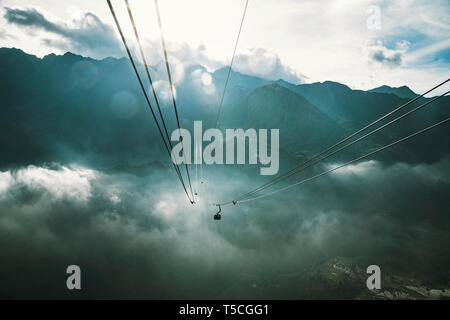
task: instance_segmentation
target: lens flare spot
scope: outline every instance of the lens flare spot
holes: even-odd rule
[[[165,102],[170,102],[172,99],[172,95],[170,85],[168,81],[163,81],[161,80],[154,83],[154,87],[157,93],[159,98]],[[174,87],[173,85],[173,92],[175,99],[177,94],[175,85]]]
[[[206,72],[204,72],[201,77],[201,82],[202,80],[203,85],[208,86],[210,86],[212,83],[212,78],[210,73]]]

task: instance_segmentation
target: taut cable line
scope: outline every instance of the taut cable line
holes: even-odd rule
[[[295,183],[274,191],[255,197],[242,200],[240,203],[251,201],[267,197],[274,194],[284,191],[293,187],[313,180],[344,167],[370,156],[374,154],[410,139],[418,135],[428,131],[438,126],[450,121],[450,117],[432,125],[414,133],[405,137],[394,142],[379,148],[373,151],[361,156],[356,158],[341,165],[306,179],[299,181]],[[223,204],[216,204],[219,208],[222,206],[230,205],[231,203],[225,205]]]
[[[311,166],[304,167],[304,166],[328,152],[352,138],[358,134],[369,128],[416,101],[432,91],[438,88],[446,83],[450,81],[450,78],[449,78],[429,90],[418,96],[403,104],[391,111],[374,121],[350,135],[303,162],[299,164],[291,169],[268,182],[236,198],[229,203],[234,203],[251,195],[267,188],[278,182],[283,180],[288,177],[294,174],[298,173]],[[432,102],[431,100],[414,109],[410,112],[405,115],[401,116],[401,118],[405,117],[406,115],[416,111],[421,108]],[[339,151],[363,139],[359,137],[359,139],[349,144],[344,147],[339,149]],[[372,131],[372,132],[364,136],[364,138],[376,132]],[[434,99],[438,99],[448,93],[446,93]],[[326,158],[322,158],[324,159],[317,161],[319,162]],[[382,126],[386,127],[387,125]],[[299,170],[297,169],[302,168]]]
[[[181,133],[181,128],[179,118],[174,89],[170,68],[168,58],[167,50],[165,41],[163,33],[161,18],[158,4],[158,0],[154,0],[156,11],[162,46],[165,60],[166,69],[167,71],[170,88],[176,119],[177,124],[180,135],[180,141],[182,145],[182,150],[184,158],[184,162],[190,189],[192,197],[194,199],[194,195],[191,182],[189,171],[186,159],[186,154],[184,151],[184,145]],[[194,200],[193,199],[192,204],[193,204]]]
[[[160,135],[163,141],[165,148],[167,151],[171,160],[172,165],[173,165],[184,190],[188,198],[191,203],[193,202],[189,195],[182,177],[174,162],[172,160],[171,151],[164,137],[162,130],[152,106],[138,71],[130,50],[123,33],[122,29],[115,13],[114,9],[110,0],[107,0],[107,2],[119,33],[130,61],[131,63],[146,101],[155,122]]]

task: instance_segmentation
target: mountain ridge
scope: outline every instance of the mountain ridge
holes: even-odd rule
[[[149,161],[158,161],[165,155],[156,129],[129,62],[124,58],[109,58],[97,60],[71,54],[53,55],[44,60],[17,49],[0,48],[0,90],[3,116],[0,120],[0,144],[7,152],[0,160],[0,167],[9,163],[36,163],[56,160],[67,161],[87,155],[99,165],[113,167],[119,164],[132,166]],[[283,80],[271,81],[240,74],[226,92],[220,119],[221,128],[260,126],[271,128],[279,127],[286,138],[285,148],[308,155],[323,147],[330,146],[346,133],[360,128],[406,101],[392,94],[377,93],[354,90],[345,85],[330,81],[312,84],[291,85]],[[192,73],[177,85],[177,98],[183,127],[190,130],[194,120],[203,120],[204,129],[214,126],[223,79],[212,79],[216,90],[208,93],[200,79],[191,77],[207,71],[198,66],[192,66]],[[420,129],[426,123],[433,123],[450,113],[448,109],[449,97],[445,97],[428,109],[384,130],[376,136],[376,140],[366,139],[374,143],[386,143]],[[414,147],[399,147],[394,159],[407,161],[434,161],[449,152],[448,139],[434,139],[430,136],[415,139]],[[176,127],[170,99],[162,99],[159,91],[162,110],[170,131]],[[446,138],[448,130],[444,129],[435,129]],[[363,144],[356,151],[361,151],[369,145]],[[421,103],[428,100],[423,98],[416,103]],[[433,152],[426,152],[431,147]]]
[[[392,87],[385,85],[383,85],[369,90],[367,90],[368,92],[381,93],[385,93],[397,95],[398,97],[403,98],[412,99],[419,95],[417,94],[411,90],[408,86]]]

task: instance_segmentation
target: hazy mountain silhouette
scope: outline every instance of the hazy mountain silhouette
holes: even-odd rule
[[[68,53],[61,56],[50,54],[41,59],[17,49],[0,48],[0,92],[2,101],[0,125],[0,144],[2,148],[0,166],[56,161],[63,162],[69,161],[92,162],[102,166],[133,165],[155,161],[167,161],[167,156],[135,76],[128,60],[111,58],[96,60]],[[368,92],[351,89],[345,85],[329,81],[318,83],[297,85],[281,80],[271,81],[232,71],[220,118],[219,128],[244,127],[280,128],[283,146],[288,151],[308,155],[334,143],[356,128],[361,127],[408,100],[391,93]],[[213,87],[205,87],[198,79],[198,75],[207,71],[202,65],[185,66],[185,78],[177,87],[177,99],[182,119],[182,126],[190,128],[194,120],[203,120],[204,127],[214,126],[220,96],[229,68],[222,68],[212,74]],[[414,140],[381,157],[410,161],[434,161],[449,152],[448,128],[441,128],[428,135]],[[450,98],[445,97],[438,103],[405,120],[355,148],[352,152],[358,152],[389,141],[405,133],[411,133],[448,115]],[[160,99],[170,132],[176,128],[170,99]],[[146,87],[145,74],[141,68]]]
[[[344,138],[347,132],[326,114],[313,105],[303,97],[286,88],[276,84],[272,84],[256,88],[250,95],[248,101],[248,122],[250,127],[259,128],[280,128],[280,144],[286,148],[292,149],[303,148],[302,152],[308,153],[319,152],[329,145],[329,141]],[[317,130],[321,127],[328,128],[325,130]]]
[[[311,102],[323,111],[334,118],[343,126],[350,129],[356,130],[371,122],[401,105],[406,103],[409,99],[401,98],[394,94],[390,93],[378,93],[359,90],[353,90],[346,86],[335,82],[326,81],[322,83],[302,84],[290,90],[292,90],[302,95]],[[377,141],[384,143],[406,135],[449,116],[450,112],[448,106],[450,103],[450,97],[444,97],[439,100],[429,105],[415,113],[388,127],[376,136]],[[420,154],[425,155],[425,149],[433,145],[432,153],[439,148],[443,148],[448,150],[449,142],[448,138],[438,139],[430,138],[448,131],[448,129],[443,129],[439,128],[433,134],[420,137],[413,142],[416,146],[414,150],[415,155],[408,153],[408,156],[414,157]],[[400,112],[395,114],[388,118],[384,123],[421,104],[429,100],[428,98],[422,98],[408,106]]]
[[[228,87],[240,86],[246,88],[253,89],[257,87],[271,83],[272,81],[253,76],[246,75],[235,71],[231,69],[231,74],[229,80]],[[224,67],[217,70],[213,73],[213,77],[214,83],[218,85],[219,88],[222,88],[225,83],[226,78],[229,71],[229,67]]]
[[[413,92],[410,88],[406,86],[396,87],[392,87],[384,85],[379,87],[368,90],[369,92],[382,93],[389,93],[394,94],[401,98],[411,99],[417,96],[417,94]]]

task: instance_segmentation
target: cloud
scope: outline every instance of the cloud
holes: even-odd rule
[[[27,167],[0,172],[0,233],[4,241],[0,242],[2,297],[127,298],[268,298],[307,297],[309,292],[303,288],[310,280],[319,288],[318,297],[352,297],[346,284],[334,293],[320,281],[308,278],[306,270],[331,257],[355,257],[361,262],[366,258],[381,264],[386,273],[397,272],[408,265],[416,278],[421,276],[436,278],[446,274],[450,262],[443,254],[448,248],[448,235],[447,195],[450,189],[450,161],[444,160],[433,165],[409,165],[401,163],[386,167],[375,161],[359,163],[344,171],[262,201],[223,208],[223,220],[218,223],[212,220],[213,207],[205,199],[224,199],[255,184],[255,179],[246,178],[236,168],[208,175],[210,183],[199,192],[200,198],[195,208],[185,201],[181,188],[175,188],[165,172],[155,167],[147,173],[101,172],[78,166]],[[64,289],[64,271],[68,264],[80,264],[83,274],[83,292],[74,293]],[[282,281],[283,276],[293,272],[300,275]],[[426,260],[428,264],[417,263]]]
[[[381,41],[378,41],[376,45],[369,47],[369,58],[373,61],[392,68],[402,66],[405,54],[409,48],[410,44],[407,40],[403,40],[396,43],[396,49],[389,49],[383,46]]]
[[[10,33],[5,30],[0,30],[0,39],[12,39],[17,40],[18,38],[14,35]]]
[[[59,36],[59,39],[44,39],[44,43],[48,46],[55,47],[64,50],[73,50],[76,52],[82,51],[92,56],[113,55],[120,55],[121,49],[120,44],[116,39],[114,31],[111,26],[105,24],[93,13],[86,13],[79,18],[72,21],[73,26],[63,23],[53,22],[48,19],[40,12],[34,8],[22,10],[5,7],[5,12],[4,17],[8,23],[24,27],[40,29]]]
[[[307,77],[298,71],[290,67],[282,62],[279,56],[275,53],[263,48],[253,48],[243,53],[236,54],[233,64],[233,69],[242,73],[259,77],[270,80],[276,80],[280,79],[297,84],[303,83]],[[200,65],[206,67],[208,70],[213,71],[229,65],[229,61],[220,61],[209,56],[205,45],[200,45],[196,49],[185,43],[168,42],[169,59],[174,70],[191,65]],[[157,66],[158,78],[165,78],[165,66],[163,63],[163,57],[160,48],[160,43],[157,41],[147,41],[144,45],[144,49],[145,53],[152,65]]]
[[[82,54],[94,57],[123,56],[122,45],[115,36],[115,30],[110,26],[104,23],[93,13],[85,13],[74,19],[71,27],[67,24],[50,21],[41,12],[34,8],[22,10],[6,7],[4,17],[8,23],[28,28],[37,28],[59,36],[57,39],[44,38],[43,43],[49,47]],[[244,73],[261,77],[271,80],[281,79],[298,84],[304,82],[305,76],[296,70],[282,63],[278,55],[263,48],[254,48],[236,56],[234,65],[237,70]],[[168,49],[173,71],[180,70],[189,65],[199,64],[205,66],[210,70],[216,70],[228,64],[208,56],[206,46],[202,44],[195,48],[185,43],[168,41]],[[160,78],[164,78],[165,70],[162,53],[159,40],[144,40],[143,44],[147,59],[151,65],[157,66],[156,71]],[[136,48],[132,47],[136,57],[139,62],[141,57],[137,55]]]
[[[445,39],[421,48],[414,51],[410,53],[407,57],[407,61],[416,63],[422,59],[432,59],[436,60],[440,59],[439,53],[444,52],[448,52],[450,49],[450,39]]]
[[[374,52],[373,50],[371,57],[374,61],[391,66],[400,66],[402,62],[402,53],[395,53],[389,56],[387,56],[385,52],[382,50],[375,50]]]
[[[278,55],[263,48],[251,48],[247,53],[236,55],[234,65],[237,71],[246,74],[258,76],[270,80],[276,80],[280,79],[297,84],[305,82],[306,77],[298,71],[282,63],[282,62]]]
[[[89,181],[94,175],[94,171],[82,168],[74,168],[62,167],[57,170],[53,170],[46,168],[32,166],[19,171],[13,175],[14,180],[9,182],[10,185],[19,184],[24,185],[33,190],[45,190],[58,200],[66,197],[73,199],[86,200],[91,196],[91,187]]]

